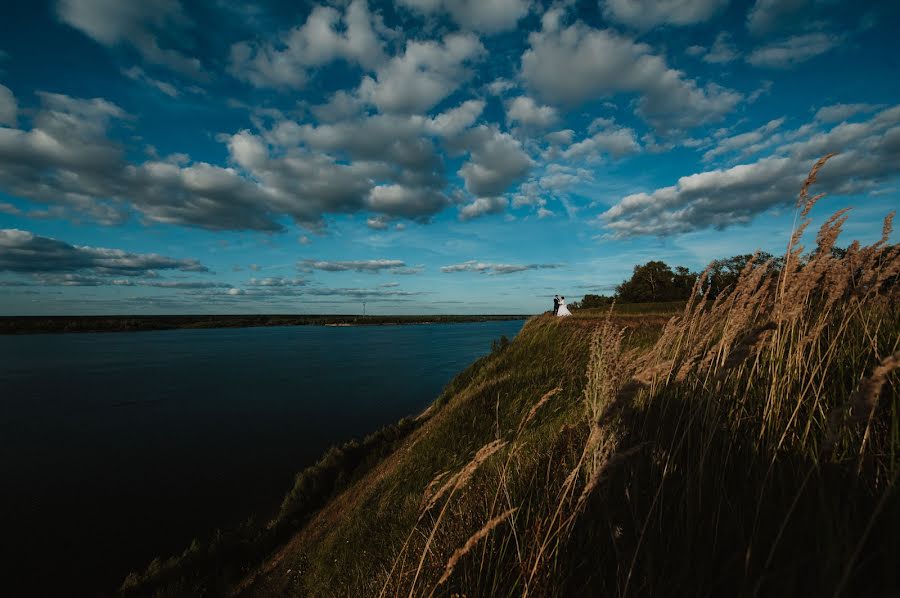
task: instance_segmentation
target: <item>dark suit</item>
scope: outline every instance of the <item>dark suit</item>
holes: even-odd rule
[[[554,301],[553,314],[556,315],[558,314],[559,304],[560,306],[560,301],[558,297],[554,297]]]

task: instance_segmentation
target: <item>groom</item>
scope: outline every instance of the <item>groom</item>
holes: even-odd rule
[[[558,295],[554,295],[553,306],[553,312],[554,316],[558,315],[558,311],[560,303],[560,299]]]

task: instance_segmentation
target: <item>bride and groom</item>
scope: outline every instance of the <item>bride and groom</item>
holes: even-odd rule
[[[554,299],[554,308],[553,310],[554,316],[559,316],[559,317],[572,315],[566,305],[565,298],[555,294]]]

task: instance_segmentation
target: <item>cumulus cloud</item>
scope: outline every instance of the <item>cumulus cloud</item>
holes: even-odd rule
[[[155,254],[140,254],[114,249],[72,245],[66,242],[16,229],[0,229],[0,271],[43,275],[52,274],[67,274],[100,277],[126,276],[131,277],[145,276],[159,270],[173,270],[185,272],[208,272],[207,268],[195,259],[178,259]],[[77,278],[69,278],[74,282]]]
[[[575,131],[571,129],[566,129],[557,131],[546,134],[544,137],[548,142],[554,145],[570,145],[574,139]]]
[[[291,121],[280,121],[262,136],[245,131],[231,137],[229,143],[233,159],[273,192],[278,209],[307,224],[315,224],[323,213],[368,210],[386,216],[425,221],[451,204],[443,190],[445,185],[444,164],[428,134],[451,131],[466,124],[468,118],[454,111],[445,119],[437,118],[439,124],[421,117],[375,114],[334,123],[302,124]],[[479,106],[464,105],[463,112]]]
[[[371,14],[365,0],[353,0],[342,15],[336,8],[328,6],[317,6],[313,8],[305,23],[283,34],[278,44],[268,43],[260,44],[246,41],[238,42],[231,47],[230,72],[236,77],[259,87],[277,87],[302,88],[308,79],[308,70],[340,59],[372,69],[385,60],[382,42],[373,26],[383,29],[380,18]]]
[[[402,216],[410,218],[420,217],[438,212],[450,204],[450,200],[443,193],[427,188],[415,188],[397,184],[373,186],[366,200],[366,206],[371,210],[393,216]]]
[[[583,168],[575,168],[567,165],[559,164],[551,164],[546,169],[544,175],[538,179],[538,183],[541,188],[557,192],[560,192],[572,186],[582,182],[593,180],[593,174],[590,170]]]
[[[471,132],[467,141],[470,154],[469,160],[461,167],[458,173],[464,180],[466,188],[472,195],[481,198],[495,198],[505,192],[514,183],[524,177],[535,163],[524,150],[521,143],[510,135],[493,128],[482,125]]]
[[[633,129],[610,124],[584,140],[571,145],[562,152],[562,157],[569,160],[578,159],[595,158],[602,154],[606,154],[618,158],[639,153],[641,149]]]
[[[601,0],[604,17],[610,20],[643,30],[660,25],[688,25],[706,21],[722,7],[726,4],[728,0]]]
[[[16,126],[18,110],[16,99],[11,90],[0,83],[0,125]]]
[[[65,209],[86,213],[101,222],[115,223],[127,218],[129,204],[147,220],[197,226],[211,229],[278,230],[282,228],[275,220],[267,203],[270,193],[254,182],[241,177],[235,170],[202,163],[184,165],[163,161],[150,161],[137,165],[125,161],[122,148],[107,137],[108,127],[128,117],[121,108],[103,99],[82,100],[63,95],[38,92],[43,108],[34,116],[32,129],[0,128],[0,188],[12,195],[40,202],[60,205]]]
[[[747,62],[758,67],[781,69],[788,69],[807,61],[828,51],[840,45],[842,38],[836,35],[823,32],[815,32],[806,34],[797,35],[759,47],[752,51],[747,58]]]
[[[530,264],[524,265],[480,262],[476,260],[470,260],[465,262],[441,267],[441,272],[446,273],[471,272],[493,275],[500,275],[532,270],[561,268],[562,264]]]
[[[457,24],[466,29],[487,33],[494,33],[514,28],[519,20],[527,14],[531,5],[531,0],[399,0],[399,3],[424,14],[444,13],[449,15]]]
[[[484,56],[485,49],[476,36],[471,34],[454,33],[446,36],[440,41],[408,41],[404,52],[395,56],[376,70],[375,77],[364,77],[358,95],[379,108],[382,112],[412,114],[424,113],[461,86],[471,75],[466,65]]]
[[[822,107],[817,111],[815,116],[816,120],[824,122],[840,122],[858,114],[870,113],[884,106],[864,103],[859,103],[849,104],[839,103],[833,105]]]
[[[808,0],[756,0],[747,17],[747,28],[753,35],[762,35],[776,28],[788,16],[807,5]]]
[[[637,42],[611,29],[594,29],[579,21],[565,28],[559,23],[563,13],[551,11],[544,18],[543,30],[529,34],[530,47],[522,56],[521,74],[526,83],[543,99],[552,103],[576,105],[590,99],[621,93],[636,93],[640,95],[637,111],[640,116],[659,129],[666,130],[692,127],[721,119],[733,109],[742,98],[740,94],[711,83],[702,87],[695,81],[687,78],[683,72],[670,68],[662,57],[654,54],[650,45]]]
[[[324,215],[368,210],[391,216],[425,220],[451,203],[443,193],[445,181],[442,161],[428,135],[429,126],[424,119],[383,115],[315,126],[282,120],[260,134],[244,131],[218,137],[227,147],[231,167],[191,161],[186,155],[135,163],[126,161],[123,149],[109,137],[110,129],[129,117],[120,107],[100,98],[85,100],[38,92],[43,106],[35,115],[32,129],[0,128],[0,189],[12,195],[90,215],[101,223],[121,223],[135,209],[144,220],[221,230],[284,230],[280,218],[287,215],[305,227],[322,227]],[[451,117],[440,125],[447,131],[459,126],[459,118]]]
[[[508,206],[508,200],[504,197],[494,196],[496,197],[479,197],[459,209],[459,220],[466,221],[492,214],[496,214],[504,212]]]
[[[781,127],[786,119],[780,118],[769,121],[764,125],[752,131],[723,138],[719,141],[715,147],[705,152],[703,156],[703,161],[709,161],[721,155],[743,149],[751,148],[770,138],[771,134]]]
[[[272,145],[285,148],[303,144],[314,150],[325,152],[341,153],[353,159],[393,164],[421,175],[423,181],[429,177],[441,177],[440,168],[442,164],[432,142],[424,136],[425,125],[422,120],[401,116],[376,114],[333,123],[301,124],[289,120],[279,121],[267,135],[267,139]]]
[[[708,171],[680,178],[676,184],[650,192],[629,195],[601,215],[600,221],[614,238],[641,235],[669,235],[707,228],[724,228],[737,224],[747,224],[757,215],[773,207],[792,205],[807,172],[816,159],[829,152],[840,152],[819,173],[817,190],[833,194],[856,194],[871,190],[900,174],[900,105],[876,113],[869,120],[859,123],[842,123],[828,130],[806,125],[796,131],[803,132],[802,139],[792,140],[775,149],[774,154],[752,163]],[[788,134],[786,138],[793,139],[798,135]]]
[[[474,124],[483,111],[486,103],[482,100],[469,100],[456,107],[448,110],[426,121],[426,130],[431,133],[445,137],[449,137],[457,135]]]
[[[560,118],[556,109],[550,106],[544,106],[540,105],[532,98],[525,96],[520,96],[507,103],[507,122],[510,124],[517,123],[526,127],[541,128],[545,128],[555,123]]]
[[[147,0],[140,2],[119,2],[115,0],[59,0],[56,7],[57,14],[60,20],[90,37],[99,43],[108,47],[126,44],[133,46],[147,62],[164,66],[188,76],[199,78],[204,76],[201,62],[174,49],[159,47],[158,34],[165,32],[170,38],[172,32],[182,30],[191,23],[178,0]]]
[[[336,261],[306,259],[297,263],[298,269],[305,272],[316,270],[331,272],[346,272],[351,271],[365,273],[378,273],[386,271],[392,274],[406,274],[417,273],[420,269],[408,266],[403,260],[383,259]]]

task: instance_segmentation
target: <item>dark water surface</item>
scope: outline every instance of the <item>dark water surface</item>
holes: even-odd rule
[[[90,595],[112,591],[130,569],[144,566],[153,556],[168,556],[219,527],[229,527],[255,513],[270,514],[291,485],[294,473],[315,461],[328,446],[366,434],[426,407],[456,373],[490,350],[491,339],[518,334],[523,321],[369,327],[296,327],[0,336],[0,516],[2,587],[19,595],[51,595],[68,586],[67,595]]]

